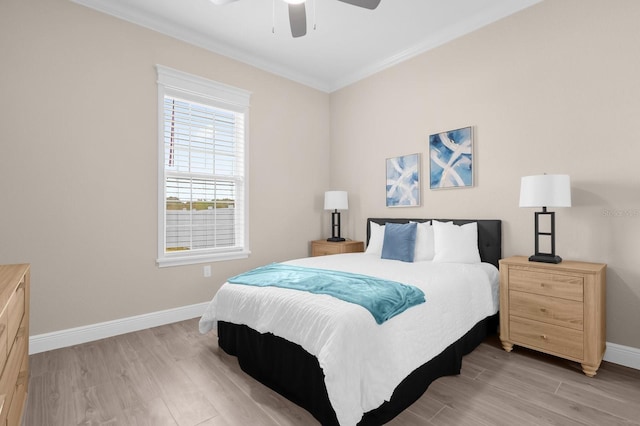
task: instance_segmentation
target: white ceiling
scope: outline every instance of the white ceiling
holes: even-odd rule
[[[382,0],[378,8],[373,11],[357,7],[335,0],[306,0],[308,35],[294,39],[290,34],[287,6],[282,0],[242,0],[217,7],[208,0],[71,0],[77,3],[143,26],[326,92],[334,91],[390,66],[433,48],[537,3],[543,0]]]

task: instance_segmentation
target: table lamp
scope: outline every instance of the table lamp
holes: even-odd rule
[[[326,191],[324,201],[324,210],[334,210],[332,213],[332,237],[327,239],[327,241],[334,242],[338,242],[345,241],[345,239],[340,237],[340,213],[338,210],[348,210],[348,196],[346,191]]]
[[[548,263],[561,263],[563,259],[555,254],[555,212],[548,212],[547,207],[571,207],[571,196],[570,179],[569,175],[545,175],[526,176],[521,178],[520,200],[519,207],[542,207],[542,212],[535,212],[535,254],[529,257],[529,261],[543,262]],[[550,241],[550,253],[540,252],[540,238],[548,237]],[[541,232],[540,219],[545,216],[549,217],[550,225],[550,229]]]

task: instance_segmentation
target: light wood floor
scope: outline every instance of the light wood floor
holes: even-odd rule
[[[308,413],[252,379],[240,370],[235,359],[218,349],[214,334],[203,336],[197,332],[197,319],[186,321],[31,356],[31,374],[28,402],[24,420],[24,426],[111,425],[189,426],[266,425],[318,425]],[[516,347],[512,353],[503,352],[496,338],[490,338],[464,358],[462,375],[437,379],[419,400],[389,424],[396,426],[432,425],[640,425],[640,371],[604,363],[595,378],[588,378],[581,373],[579,365]]]

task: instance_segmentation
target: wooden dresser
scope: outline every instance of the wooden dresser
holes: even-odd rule
[[[500,260],[500,338],[504,349],[510,352],[515,344],[581,363],[583,372],[591,378],[595,375],[604,355],[605,347],[605,310],[606,264],[571,261],[564,261],[558,264],[531,262],[525,256],[516,256]]]
[[[364,252],[364,243],[361,241],[353,241],[331,242],[324,240],[311,241],[311,256],[319,256],[347,253]]]
[[[30,266],[26,264],[16,264],[12,265],[0,265],[0,369],[2,373],[0,377],[0,426],[16,426],[20,425],[26,400],[29,377],[28,345],[29,337],[29,302],[30,280]]]

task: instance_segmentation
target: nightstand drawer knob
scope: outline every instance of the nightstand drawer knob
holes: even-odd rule
[[[541,338],[544,340],[547,340],[547,336],[543,334],[542,336],[541,334]]]
[[[545,313],[547,312],[546,308],[540,308],[540,312]]]

